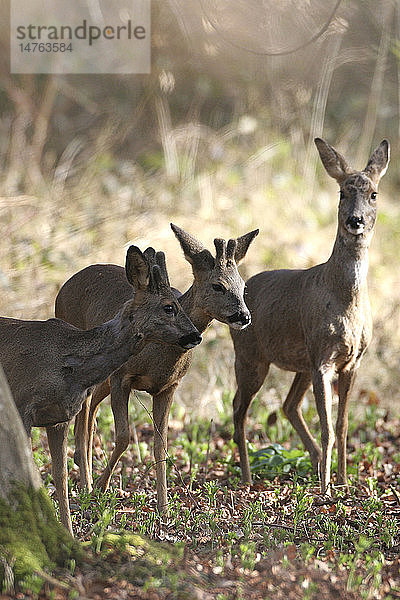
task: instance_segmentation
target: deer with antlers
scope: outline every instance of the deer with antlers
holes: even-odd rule
[[[32,426],[45,426],[52,460],[52,471],[59,503],[61,520],[72,534],[72,526],[68,498],[67,471],[67,434],[70,421],[78,412],[93,388],[108,377],[131,357],[141,352],[149,341],[175,345],[184,351],[193,347],[201,341],[201,336],[176,299],[169,285],[164,255],[149,248],[143,253],[133,245],[128,250],[124,272],[132,292],[130,298],[111,311],[111,318],[104,323],[100,318],[96,326],[84,331],[59,319],[50,319],[46,321],[26,321],[0,317],[0,359],[14,399],[26,430],[30,436]],[[110,292],[104,290],[105,297]]]
[[[140,354],[130,359],[107,380],[95,388],[90,406],[86,406],[76,418],[75,435],[78,461],[92,463],[92,441],[96,411],[100,402],[111,392],[111,403],[115,425],[115,447],[108,464],[96,483],[102,490],[107,489],[116,463],[129,444],[128,400],[131,389],[146,391],[153,396],[154,440],[154,454],[156,465],[157,497],[159,512],[164,513],[167,509],[166,457],[168,418],[175,389],[191,365],[191,352],[182,349],[163,346],[157,343],[147,345]],[[214,318],[238,330],[248,327],[250,321],[250,313],[243,299],[244,283],[238,272],[237,265],[244,257],[258,230],[253,231],[238,238],[229,240],[215,239],[215,256],[194,237],[171,223],[172,229],[180,244],[186,259],[192,266],[194,280],[188,290],[179,297],[179,302],[199,331],[203,332]],[[56,315],[61,318],[81,328],[89,328],[106,319],[122,303],[132,298],[134,291],[127,280],[123,269],[116,265],[93,265],[75,274],[61,289],[56,300]],[[82,480],[90,489],[91,481]]]

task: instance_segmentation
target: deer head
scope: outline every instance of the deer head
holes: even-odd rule
[[[244,235],[236,239],[225,240],[217,238],[214,242],[216,253],[214,257],[195,237],[171,223],[172,229],[180,244],[186,259],[191,265],[193,270],[195,299],[196,304],[207,315],[227,324],[234,329],[242,329],[249,325],[251,321],[250,313],[244,301],[244,292],[245,284],[238,271],[237,265],[245,256],[249,246],[258,233],[258,229]]]
[[[387,140],[383,140],[379,146],[373,152],[365,168],[361,171],[357,171],[349,167],[343,156],[322,139],[316,137],[315,142],[323,164],[328,174],[336,180],[340,186],[339,219],[339,235],[349,243],[355,243],[368,246],[373,233],[377,212],[376,200],[379,180],[386,172],[390,157],[390,148]]]
[[[162,342],[180,346],[185,349],[190,349],[201,342],[201,336],[184,311],[170,288],[164,254],[160,252],[155,252],[153,248],[147,248],[143,253],[135,246],[131,246],[127,252],[125,269],[128,281],[134,289],[135,293],[133,299],[125,303],[121,318],[125,323],[129,321],[136,335],[141,335],[145,341]]]

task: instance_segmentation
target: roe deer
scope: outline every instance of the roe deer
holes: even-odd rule
[[[135,291],[134,297],[127,301],[112,319],[92,329],[83,331],[58,319],[50,319],[46,321],[25,321],[8,318],[0,318],[0,359],[25,428],[30,437],[32,425],[46,427],[52,462],[52,470],[60,508],[61,522],[73,533],[68,500],[67,471],[67,437],[69,421],[78,413],[91,388],[105,379],[131,356],[141,351],[148,340],[155,340],[190,348],[201,341],[201,336],[177,302],[169,285],[163,255],[150,248],[143,253],[132,245],[127,252],[125,275]]]
[[[191,353],[177,348],[148,344],[139,355],[130,359],[104,383],[96,388],[92,396],[89,415],[87,402],[75,421],[75,437],[77,452],[77,462],[88,460],[90,467],[92,462],[92,442],[95,417],[98,405],[111,391],[111,403],[115,424],[115,447],[109,463],[95,484],[103,490],[107,489],[115,466],[129,442],[128,402],[131,389],[146,391],[153,396],[153,415],[155,427],[154,448],[156,471],[158,509],[162,514],[167,508],[166,453],[169,412],[175,389],[191,365]],[[237,270],[237,263],[243,259],[258,230],[253,231],[238,238],[229,240],[215,239],[216,257],[192,236],[175,225],[171,224],[186,259],[192,266],[194,281],[188,290],[179,297],[179,302],[199,330],[203,332],[214,318],[228,324],[233,328],[242,329],[250,323],[250,314],[243,300],[244,283]],[[88,328],[105,319],[123,302],[132,297],[133,291],[126,278],[123,269],[116,265],[92,265],[76,274],[63,285],[56,299],[56,316],[82,328]],[[92,482],[81,478],[81,482],[90,488]]]
[[[389,160],[389,144],[385,139],[373,153],[365,169],[359,172],[350,168],[343,157],[322,139],[316,138],[315,142],[325,169],[340,185],[337,234],[332,253],[327,262],[305,270],[275,270],[260,273],[248,279],[246,301],[252,315],[252,325],[242,332],[231,331],[235,352],[235,366],[237,389],[233,402],[234,418],[234,439],[238,445],[243,482],[252,483],[245,436],[245,420],[251,400],[261,387],[272,363],[282,369],[296,372],[295,378],[283,405],[283,410],[309,452],[315,472],[319,470],[322,493],[329,491],[331,454],[334,438],[331,413],[331,382],[334,372],[338,374],[339,405],[336,430],[338,457],[337,483],[346,485],[346,443],[348,419],[348,398],[356,370],[371,338],[372,328],[370,308],[367,289],[368,251],[376,219],[376,199],[378,182],[386,171]],[[302,399],[312,383],[320,423],[322,452],[308,429],[301,412]]]

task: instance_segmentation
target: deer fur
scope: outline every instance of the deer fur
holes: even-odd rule
[[[235,366],[237,389],[233,402],[234,418],[234,439],[238,445],[243,482],[251,483],[251,476],[245,434],[246,415],[252,399],[262,385],[271,364],[296,373],[294,380],[283,406],[283,410],[309,452],[314,469],[320,474],[322,492],[327,492],[330,481],[331,452],[335,437],[332,423],[331,408],[332,398],[331,383],[333,376],[337,373],[339,402],[336,430],[338,457],[337,482],[346,486],[346,443],[348,420],[348,401],[356,370],[371,338],[372,330],[371,314],[367,289],[368,251],[376,220],[376,197],[378,182],[386,171],[389,160],[389,144],[385,139],[373,153],[364,171],[355,171],[335,149],[318,137],[315,142],[325,169],[340,185],[337,234],[332,253],[326,262],[305,270],[278,270],[262,272],[249,279],[246,285],[246,302],[252,314],[252,324],[243,331],[231,331],[235,352]],[[312,383],[320,423],[322,452],[309,430],[302,416],[301,405],[304,395]]]
[[[145,346],[144,342],[155,340],[172,344],[181,344],[188,349],[201,340],[199,333],[176,300],[169,285],[163,255],[148,248],[143,255],[137,247],[132,246],[128,250],[125,271],[127,279],[135,291],[134,296],[124,303],[112,319],[91,329],[83,331],[58,319],[50,319],[46,321],[25,321],[2,317],[0,321],[0,359],[25,428],[30,437],[32,426],[42,426],[46,427],[52,462],[52,471],[59,501],[61,521],[73,533],[68,500],[67,471],[67,435],[69,422],[80,410],[83,403],[93,387],[104,380],[131,357],[141,351]]]
[[[75,438],[77,451],[77,461],[81,463],[87,453],[90,467],[92,463],[92,442],[96,411],[99,403],[111,392],[111,403],[115,424],[115,447],[109,462],[96,484],[100,489],[107,489],[116,464],[129,443],[128,401],[131,389],[146,391],[153,396],[153,414],[155,430],[154,451],[156,470],[158,509],[162,514],[167,508],[166,458],[168,418],[175,389],[191,365],[191,352],[174,347],[166,347],[154,342],[146,346],[140,354],[130,359],[106,381],[95,389],[91,401],[84,406],[75,423]],[[171,224],[186,259],[192,266],[194,280],[189,289],[179,297],[179,302],[200,332],[204,331],[214,318],[228,324],[232,328],[241,329],[250,323],[250,314],[243,299],[244,283],[237,270],[237,265],[244,257],[252,240],[258,233],[258,229],[226,243],[222,238],[214,240],[216,251],[215,257],[198,240],[175,225]],[[56,300],[56,316],[82,328],[88,328],[105,319],[123,302],[132,297],[133,291],[126,279],[123,269],[116,265],[93,265],[74,275],[61,289]],[[80,481],[90,489],[91,478],[85,479],[84,471]]]

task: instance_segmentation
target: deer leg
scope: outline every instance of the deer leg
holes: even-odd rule
[[[71,519],[68,495],[67,462],[67,436],[70,423],[66,422],[58,425],[46,427],[48,441],[52,463],[52,474],[56,490],[60,514],[60,520],[67,529],[73,535],[72,523]]]
[[[283,411],[291,424],[298,434],[310,455],[311,461],[314,470],[318,475],[318,470],[321,459],[321,451],[316,441],[310,432],[307,425],[304,420],[301,410],[301,404],[305,394],[311,384],[311,375],[305,372],[296,374],[288,394],[283,405]]]
[[[347,456],[347,441],[348,419],[348,407],[349,395],[354,381],[355,371],[342,371],[339,373],[338,384],[338,392],[339,398],[338,413],[336,427],[336,439],[338,455],[338,464],[337,481],[339,485],[347,486],[346,458]]]
[[[171,404],[176,386],[173,386],[153,397],[154,440],[154,455],[156,466],[157,505],[160,514],[166,514],[168,509],[167,486],[166,468],[167,448],[168,421]]]
[[[115,431],[115,446],[108,464],[94,485],[104,491],[108,489],[113,472],[117,463],[129,444],[130,438],[128,412],[128,405],[131,386],[130,382],[124,383],[123,378],[113,374],[110,379],[111,397],[111,405],[114,417]]]
[[[92,451],[93,435],[95,424],[95,418],[99,403],[109,394],[109,387],[107,381],[101,384],[94,389],[93,394],[88,397],[83,404],[81,410],[75,418],[74,434],[75,442],[74,462],[80,467],[80,474],[81,478],[80,485],[82,489],[92,490]]]
[[[91,395],[89,395],[84,402],[80,411],[76,417],[74,431],[76,447],[74,457],[75,462],[77,463],[77,457],[79,457],[80,483],[80,488],[85,489],[90,493],[92,490],[92,482],[90,466],[88,461],[87,446],[87,439],[88,421],[91,399]]]
[[[321,428],[321,434],[322,456],[320,466],[320,475],[321,489],[322,493],[329,493],[331,461],[331,456],[335,438],[332,422],[332,400],[331,377],[331,371],[323,368],[319,368],[313,372],[312,378],[314,394]]]
[[[87,420],[88,412],[90,404],[90,400],[91,399],[87,398],[82,405],[80,412],[75,416],[74,429],[75,446],[74,457],[74,461],[76,465],[80,467],[82,462],[81,451],[81,439],[83,439],[85,435],[87,424]]]
[[[93,467],[93,439],[96,426],[96,417],[100,403],[110,394],[110,390],[109,379],[96,386],[92,394],[90,402],[90,407],[87,422],[87,436],[86,447],[88,467],[91,481],[93,481],[92,473]]]
[[[233,402],[234,436],[234,440],[238,446],[240,461],[242,483],[251,484],[252,480],[247,447],[245,428],[248,409],[253,398],[262,385],[268,372],[269,364],[265,365],[261,363],[242,363],[236,355],[235,367],[237,386],[237,390]]]

